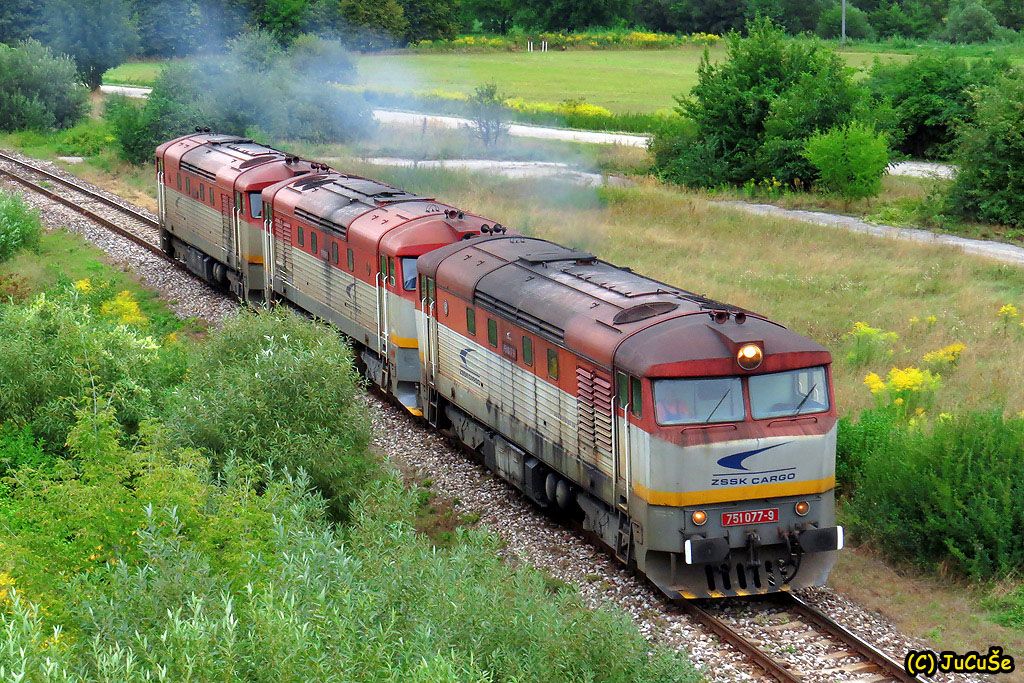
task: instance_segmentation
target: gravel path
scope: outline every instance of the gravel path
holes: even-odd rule
[[[725,647],[642,580],[625,572],[597,547],[540,512],[511,487],[451,445],[445,438],[412,419],[408,414],[375,396],[369,396],[376,448],[408,477],[432,480],[431,491],[452,502],[458,514],[477,513],[481,522],[504,542],[503,556],[512,564],[526,563],[576,587],[589,607],[614,606],[625,611],[648,640],[689,652],[690,659],[713,681],[762,681],[764,676],[741,655]],[[107,252],[112,260],[163,295],[176,313],[217,324],[239,307],[233,298],[220,294],[131,242],[113,234],[55,202],[23,190],[20,186],[3,180],[0,186],[22,195],[28,203],[40,209],[44,223],[51,229],[67,227]],[[889,621],[866,611],[826,587],[803,592],[802,597],[899,660],[907,649],[924,645],[900,633]],[[807,680],[839,680],[833,675],[814,677],[813,672],[820,668],[821,644],[791,639],[777,648],[799,669],[812,674]],[[765,620],[773,613],[750,603],[732,602],[722,608],[727,618],[741,628],[759,633]]]
[[[717,201],[712,204],[761,216],[794,220],[887,238],[954,247],[966,253],[981,256],[1024,267],[1024,248],[1004,243],[960,237],[918,229],[905,228],[869,223],[853,217],[814,211],[786,209],[768,204],[756,204],[739,201]]]

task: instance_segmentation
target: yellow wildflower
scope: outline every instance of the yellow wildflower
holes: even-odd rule
[[[953,418],[952,414],[947,412],[943,412],[938,415],[938,420],[941,422],[950,422]]]
[[[122,324],[145,325],[149,320],[143,315],[137,302],[130,291],[124,289],[112,299],[103,303],[101,307],[101,312],[105,315],[117,318]]]
[[[931,366],[956,365],[967,346],[961,342],[955,342],[935,351],[929,352],[923,356],[922,361],[927,365]]]
[[[918,407],[915,411],[915,415],[919,416],[923,416],[924,415],[926,411],[923,407]]]
[[[926,319],[926,323],[930,326],[934,326],[937,322],[937,317],[934,315],[929,315]]]
[[[864,380],[864,384],[868,387],[872,394],[877,394],[885,390],[886,384],[878,374],[872,372],[867,375]]]
[[[84,278],[79,280],[74,283],[74,288],[82,293],[87,293],[92,290],[92,286],[91,282],[89,278]]]
[[[1019,317],[1019,312],[1016,306],[1011,303],[1007,303],[1000,308],[997,314],[997,316],[1001,321],[1008,322]]]
[[[899,406],[903,405],[905,401],[902,397],[899,397],[894,400],[894,404]]]
[[[929,371],[914,367],[909,367],[903,369],[895,368],[891,369],[888,376],[888,387],[894,391],[908,391],[912,392],[931,389],[938,383],[939,376]]]
[[[0,607],[2,607],[10,600],[10,591],[15,587],[15,579],[9,574],[5,572],[0,572]]]
[[[908,321],[911,327],[915,326],[920,323],[920,319],[916,316],[911,316]]]

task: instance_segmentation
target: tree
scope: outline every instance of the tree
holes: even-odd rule
[[[34,40],[27,40],[12,48],[0,43],[0,131],[27,129],[41,130],[71,127],[88,112],[87,92],[80,82],[74,63],[67,57],[54,55],[49,48]]]
[[[32,0],[4,0],[0,5],[0,43],[13,44],[28,38],[37,37],[41,16],[42,3]]]
[[[915,28],[909,16],[902,5],[894,0],[881,5],[870,13],[869,18],[871,25],[875,30],[879,37],[886,38],[905,36],[903,37],[911,37],[915,35]]]
[[[539,28],[550,30],[581,30],[595,26],[608,26],[628,17],[630,10],[628,0],[528,0],[524,4],[536,18]]]
[[[1024,30],[1024,4],[1018,0],[985,0],[985,5],[1001,25],[1015,31],[1020,31]]]
[[[978,94],[975,120],[963,127],[958,137],[955,158],[959,169],[950,192],[949,203],[953,212],[972,220],[991,222],[1020,227],[1024,224],[1024,148],[1024,80],[1018,77],[1004,79]]]
[[[966,2],[955,2],[951,7],[947,23],[948,37],[951,42],[958,43],[967,43],[986,42],[995,38],[1001,27],[993,14],[978,2],[970,0]]]
[[[311,12],[311,5],[309,0],[265,0],[262,8],[257,17],[258,24],[273,34],[283,43],[289,42],[308,29],[312,19]]]
[[[459,10],[457,0],[400,0],[404,16],[409,24],[404,37],[406,42],[413,43],[423,40],[441,40],[452,39],[457,35],[459,28]]]
[[[1007,59],[984,59],[968,60],[946,51],[919,55],[907,63],[875,63],[866,82],[876,103],[888,102],[894,110],[894,123],[891,138],[894,147],[906,154],[921,158],[945,158],[949,156],[957,127],[962,123],[972,121],[975,115],[977,91],[996,83],[1002,76],[1017,72]]]
[[[802,153],[804,140],[814,133],[847,122],[863,111],[867,93],[856,84],[840,56],[819,43],[790,40],[775,23],[767,19],[751,22],[747,39],[733,32],[727,38],[727,59],[714,62],[706,51],[698,71],[698,82],[688,97],[678,98],[677,112],[694,123],[692,131],[655,136],[654,152],[657,168],[665,178],[689,185],[711,187],[727,184],[741,185],[748,181],[775,177],[786,183],[812,182],[814,173]]]
[[[744,4],[735,0],[672,0],[669,9],[669,17],[675,31],[687,33],[702,32],[721,34],[742,28],[744,23]]]
[[[468,16],[480,22],[483,30],[503,34],[512,29],[517,15],[522,10],[522,3],[517,0],[463,0],[462,4],[463,10]]]
[[[46,6],[47,42],[58,51],[69,55],[75,60],[78,70],[87,86],[93,90],[99,89],[105,71],[123,62],[126,57],[133,54],[137,41],[137,33],[130,16],[130,6],[126,0],[49,0]]]
[[[814,31],[824,7],[825,0],[747,0],[745,14],[748,20],[759,18],[769,18],[792,34]]]
[[[314,14],[318,17],[318,29],[323,33],[337,37],[352,49],[375,50],[388,48],[400,41],[410,27],[399,0],[320,0],[314,10]]]
[[[874,39],[875,33],[869,21],[867,13],[847,2],[846,13],[846,36],[853,39]],[[817,34],[824,38],[839,38],[842,34],[842,5],[833,5],[824,11],[819,18],[816,30]]]
[[[486,148],[496,144],[503,135],[507,134],[509,127],[503,102],[505,97],[499,93],[497,85],[492,82],[476,87],[469,101],[473,129]]]

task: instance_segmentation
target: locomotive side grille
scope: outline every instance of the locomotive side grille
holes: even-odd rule
[[[337,233],[341,236],[342,239],[347,239],[347,226],[341,225],[327,220],[301,208],[296,208],[295,213],[296,217],[300,218],[319,228]]]
[[[565,333],[563,329],[541,319],[521,311],[509,304],[483,292],[477,291],[475,298],[477,303],[482,307],[514,321],[527,330],[540,334],[549,339],[560,343],[564,342]]]
[[[181,169],[190,173],[204,178],[212,182],[216,182],[216,175],[190,163],[182,161],[180,165]]]
[[[612,474],[612,417],[613,394],[611,379],[602,372],[583,367],[577,367],[577,422],[579,453],[580,457],[589,462],[595,462],[600,470],[606,474]]]

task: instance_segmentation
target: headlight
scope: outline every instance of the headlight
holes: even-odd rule
[[[804,516],[808,514],[809,510],[809,503],[805,501],[800,501],[794,505],[796,514],[800,516]]]
[[[707,513],[701,510],[697,510],[692,513],[691,518],[692,521],[695,525],[700,526],[706,523],[707,519]]]
[[[763,360],[763,352],[761,348],[755,344],[745,344],[739,350],[737,354],[737,362],[744,370],[753,370],[760,366]]]

